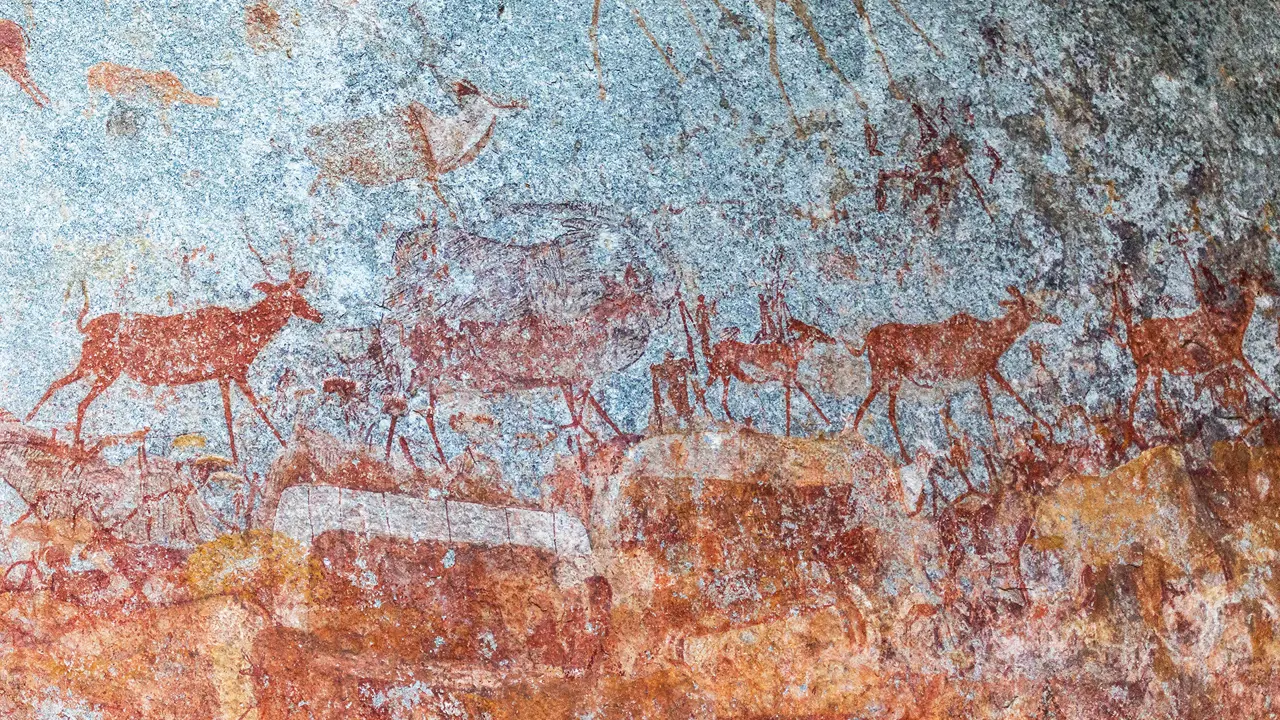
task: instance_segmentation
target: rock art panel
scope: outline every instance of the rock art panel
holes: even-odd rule
[[[556,719],[1268,718],[1280,686],[1280,295],[1276,210],[1280,180],[1280,41],[1274,2],[942,1],[678,0],[674,2],[244,0],[25,1],[0,10],[0,141],[0,557],[0,718],[299,720]]]

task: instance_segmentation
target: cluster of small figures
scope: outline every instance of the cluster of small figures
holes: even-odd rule
[[[1123,273],[1113,281],[1113,322],[1120,321],[1126,330],[1125,336],[1114,335],[1131,354],[1138,378],[1127,403],[1126,445],[1135,438],[1134,420],[1140,398],[1148,383],[1154,381],[1154,395],[1160,423],[1172,427],[1176,421],[1162,390],[1166,373],[1195,379],[1197,395],[1208,388],[1218,402],[1233,404],[1238,411],[1245,395],[1242,380],[1252,380],[1280,403],[1280,398],[1257,372],[1245,354],[1243,344],[1259,294],[1275,294],[1274,283],[1270,275],[1241,271],[1233,292],[1203,267],[1199,269],[1208,287],[1195,283],[1199,309],[1181,317],[1136,320]],[[1060,318],[1045,311],[1042,293],[1025,294],[1010,285],[1007,298],[998,302],[1005,314],[987,321],[962,313],[938,323],[914,325],[888,322],[869,331],[860,347],[842,342],[853,356],[867,355],[871,372],[870,387],[853,420],[856,431],[870,405],[882,391],[888,395],[888,416],[904,463],[910,460],[898,426],[896,407],[900,388],[907,382],[923,387],[969,381],[978,385],[997,447],[1000,442],[989,381],[1012,396],[1029,416],[1052,436],[1053,428],[1025,400],[999,370],[999,360],[1033,323],[1061,324]],[[802,394],[825,424],[831,422],[799,378],[799,365],[817,344],[834,344],[840,341],[817,327],[792,317],[780,292],[772,297],[759,296],[761,329],[748,343],[738,339],[739,329],[732,328],[713,344],[710,326],[714,311],[700,295],[693,311],[679,303],[687,341],[687,356],[679,357],[668,350],[663,361],[650,366],[657,431],[664,432],[663,408],[669,404],[679,420],[690,423],[695,415],[689,392],[709,417],[706,391],[718,382],[722,384],[721,406],[727,418],[734,420],[728,401],[730,382],[783,384],[787,435],[791,435],[792,390]],[[698,365],[688,324],[696,327],[706,368],[706,382],[697,380]]]
[[[1014,398],[1026,413],[1052,437],[1052,427],[1025,400],[998,367],[1002,357],[1033,323],[1061,324],[1061,319],[1045,311],[1043,291],[1024,293],[1012,285],[999,303],[1004,313],[987,321],[962,313],[932,324],[887,323],[872,328],[858,347],[792,315],[781,292],[759,296],[761,329],[747,342],[736,327],[711,337],[716,305],[699,296],[692,310],[676,295],[686,347],[684,357],[671,353],[650,368],[657,431],[666,431],[665,410],[669,405],[678,421],[689,424],[698,405],[710,417],[707,390],[721,384],[720,408],[733,421],[728,392],[733,381],[750,384],[781,383],[785,397],[785,434],[792,434],[792,392],[801,393],[824,423],[830,420],[800,378],[800,366],[816,346],[842,344],[851,355],[868,357],[871,385],[854,418],[855,431],[874,400],[883,392],[888,397],[888,415],[903,462],[911,462],[898,426],[897,401],[905,382],[924,387],[971,382],[979,388],[997,448],[999,444],[990,382]],[[86,410],[94,400],[124,374],[149,386],[219,382],[234,461],[237,454],[231,420],[230,387],[236,385],[283,446],[285,442],[261,408],[248,382],[248,373],[259,352],[294,316],[318,324],[324,317],[302,296],[309,274],[291,271],[287,279],[259,283],[254,287],[267,297],[244,311],[211,306],[175,316],[104,314],[87,322],[88,295],[76,325],[85,336],[79,366],[52,384],[27,417],[28,422],[56,391],[79,380],[93,378],[93,386],[77,407],[74,442],[79,447]],[[1241,411],[1244,382],[1249,379],[1277,398],[1244,354],[1244,340],[1259,294],[1275,292],[1270,276],[1241,271],[1233,288],[1221,283],[1204,267],[1207,288],[1196,284],[1200,307],[1188,315],[1135,320],[1123,274],[1113,282],[1113,328],[1121,323],[1127,331],[1114,337],[1129,350],[1138,376],[1127,405],[1126,446],[1134,439],[1134,415],[1147,384],[1153,381],[1158,417],[1164,426],[1176,422],[1162,392],[1166,373],[1191,378],[1219,402]],[[631,271],[587,318],[591,333],[575,325],[539,325],[519,354],[546,378],[520,375],[525,387],[546,386],[563,388],[575,426],[586,431],[582,411],[592,407],[618,435],[623,434],[591,393],[591,377],[574,377],[560,365],[579,367],[584,353],[604,352],[610,343],[609,324],[655,308],[637,305],[644,298],[642,282]],[[421,383],[430,390],[431,405],[426,414],[440,463],[448,465],[433,422],[438,383],[452,376],[489,377],[492,392],[519,387],[512,378],[496,375],[486,354],[465,353],[462,346],[484,341],[509,355],[517,349],[503,345],[520,339],[524,326],[479,330],[439,351],[441,338],[422,325],[409,335],[420,344],[416,376],[431,375]],[[256,343],[245,343],[239,335],[250,319],[259,330]],[[387,443],[388,454],[397,429],[393,421]],[[698,348],[707,379],[699,380]],[[392,417],[407,413],[408,399]],[[633,352],[643,353],[644,341]]]

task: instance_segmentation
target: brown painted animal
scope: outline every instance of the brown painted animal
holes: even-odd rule
[[[167,71],[149,71],[108,62],[99,62],[87,70],[87,83],[89,91],[104,92],[114,98],[145,101],[158,105],[162,124],[168,129],[167,111],[174,105],[180,103],[210,107],[216,107],[219,103],[217,98],[198,95],[188,91],[174,73]]]
[[[1241,271],[1238,277],[1236,298],[1225,302],[1210,303],[1197,284],[1196,293],[1201,307],[1185,316],[1134,321],[1132,307],[1122,281],[1118,280],[1113,287],[1114,312],[1122,319],[1126,329],[1125,345],[1131,354],[1135,365],[1137,380],[1129,401],[1126,445],[1134,436],[1134,417],[1138,401],[1149,380],[1154,379],[1155,402],[1161,421],[1170,425],[1170,413],[1162,394],[1164,374],[1203,378],[1237,366],[1280,403],[1280,397],[1257,373],[1243,351],[1244,337],[1252,319],[1258,295],[1268,292],[1269,277]]]
[[[865,412],[881,390],[887,390],[889,397],[889,418],[904,461],[910,460],[901,437],[896,417],[897,396],[904,380],[924,388],[947,382],[972,381],[977,383],[982,394],[997,446],[999,441],[988,382],[988,377],[1015,398],[1028,414],[1052,432],[1050,425],[1037,415],[1000,372],[998,362],[1015,341],[1024,334],[1033,322],[1060,324],[1060,319],[1045,312],[1038,302],[1023,295],[1016,287],[1006,288],[1011,297],[998,303],[1007,313],[986,322],[963,312],[943,322],[919,325],[891,323],[878,326],[869,331],[861,348],[847,347],[854,356],[866,353],[871,367],[871,384],[868,394],[856,414],[854,428],[858,428]]]
[[[779,382],[783,385],[785,401],[786,435],[791,434],[791,400],[793,389],[799,389],[825,423],[831,422],[798,378],[799,364],[817,344],[832,344],[836,340],[817,327],[793,318],[788,318],[778,339],[765,342],[748,343],[737,340],[735,335],[719,341],[712,346],[705,330],[707,323],[703,321],[697,323],[702,340],[702,348],[708,364],[708,388],[717,381],[722,382],[722,407],[727,417],[733,419],[728,404],[728,393],[731,379],[752,384]]]
[[[43,93],[35,83],[28,70],[26,61],[27,39],[22,27],[10,20],[0,18],[0,67],[16,81],[24,92],[28,94],[38,107],[43,108],[50,103],[48,96]]]
[[[318,323],[324,318],[299,292],[306,284],[310,273],[292,273],[283,283],[259,282],[253,287],[267,296],[248,309],[237,311],[215,305],[171,316],[104,314],[84,324],[88,311],[88,295],[76,325],[84,337],[80,362],[72,372],[52,384],[28,414],[27,421],[33,419],[42,404],[58,390],[89,375],[95,376],[90,390],[78,406],[74,434],[75,445],[80,446],[82,425],[88,406],[123,374],[147,386],[181,386],[212,380],[219,382],[233,459],[238,461],[232,426],[230,387],[233,381],[283,446],[283,439],[259,405],[247,379],[249,368],[258,354],[294,316]]]
[[[924,211],[928,226],[932,229],[939,227],[942,212],[949,206],[962,181],[967,180],[974,192],[978,203],[989,216],[995,216],[985,198],[981,185],[969,169],[969,153],[961,139],[952,131],[943,137],[918,103],[911,103],[920,127],[920,143],[916,165],[894,170],[880,170],[874,193],[877,210],[883,213],[888,203],[887,187],[890,182],[901,183],[906,186],[903,193],[905,201],[912,202],[925,198],[932,198]],[[1003,163],[995,150],[988,145],[985,150],[993,162],[991,181]]]
[[[518,101],[501,101],[488,97],[465,78],[449,85],[459,112],[440,116],[416,101],[394,110],[388,115],[376,115],[310,128],[312,142],[305,152],[320,171],[311,188],[312,193],[322,184],[334,185],[345,179],[370,187],[384,186],[410,179],[418,179],[429,183],[440,200],[447,206],[438,182],[442,176],[472,162],[491,140],[499,117],[505,112],[525,108],[525,103]]]

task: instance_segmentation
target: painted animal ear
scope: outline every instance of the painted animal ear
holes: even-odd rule
[[[276,286],[268,282],[258,282],[253,285],[253,288],[264,294],[271,294],[276,290]]]
[[[1017,287],[1013,285],[1009,285],[1006,289],[1008,293],[1012,296],[1016,298],[1021,298],[1022,295],[1020,291]]]
[[[292,281],[293,285],[297,288],[301,288],[305,287],[309,279],[310,275],[309,271],[304,271],[293,276]]]

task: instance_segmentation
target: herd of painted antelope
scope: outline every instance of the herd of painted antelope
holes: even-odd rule
[[[449,465],[434,422],[437,395],[459,389],[492,394],[543,387],[563,391],[573,427],[595,439],[584,415],[591,410],[618,435],[623,434],[592,390],[592,383],[631,365],[646,352],[658,318],[670,307],[684,331],[684,355],[669,352],[649,368],[653,394],[653,419],[660,434],[668,423],[692,424],[697,406],[712,419],[706,392],[720,384],[720,407],[728,420],[735,420],[729,401],[731,383],[782,385],[785,405],[785,434],[792,433],[792,394],[799,392],[825,424],[831,421],[801,378],[801,365],[817,345],[843,345],[851,355],[868,358],[870,385],[852,423],[857,430],[871,404],[883,393],[888,397],[888,419],[904,463],[911,461],[898,424],[897,403],[904,383],[924,387],[970,384],[980,391],[997,449],[1000,443],[990,383],[1011,396],[1032,420],[1052,436],[1054,428],[1024,398],[1000,370],[1000,360],[1034,323],[1061,324],[1060,319],[1045,310],[1045,292],[1024,293],[1012,285],[998,305],[1004,313],[986,321],[964,312],[929,324],[885,323],[872,328],[857,346],[791,315],[783,294],[759,295],[761,328],[748,342],[732,327],[712,336],[716,305],[700,295],[691,310],[678,291],[666,301],[659,299],[651,281],[629,264],[618,282],[605,277],[602,294],[587,309],[566,320],[526,308],[512,316],[480,321],[439,308],[396,318],[415,366],[398,402],[386,402],[391,424],[386,443],[388,455],[396,438],[396,422],[409,411],[411,399],[425,393],[429,405],[423,412],[441,465]],[[259,403],[249,383],[249,371],[260,352],[295,317],[319,324],[324,318],[303,295],[310,273],[291,271],[286,279],[277,281],[263,263],[268,279],[253,286],[266,297],[243,311],[214,306],[168,316],[107,313],[89,320],[89,292],[75,324],[84,337],[78,366],[51,384],[27,416],[29,422],[57,391],[81,379],[92,379],[92,386],[77,406],[73,441],[80,447],[87,408],[123,374],[147,386],[175,387],[210,381],[219,383],[233,460],[238,457],[233,430],[230,387],[234,384],[282,445],[286,442]],[[1136,319],[1124,273],[1112,280],[1112,334],[1131,356],[1138,378],[1127,400],[1126,446],[1135,439],[1135,415],[1146,387],[1152,383],[1159,423],[1173,428],[1176,414],[1166,402],[1164,382],[1169,375],[1192,379],[1198,393],[1215,382],[1243,393],[1243,382],[1253,382],[1270,397],[1280,400],[1245,355],[1244,342],[1260,294],[1276,292],[1270,276],[1242,271],[1232,284],[1222,284],[1207,267],[1187,268],[1204,279],[1195,283],[1199,308],[1185,316]],[[325,391],[346,397],[357,391],[356,382],[337,376],[325,382]],[[376,333],[366,356],[386,359],[385,336]],[[496,253],[500,242],[465,234],[469,242],[488,242],[486,254]]]
[[[986,321],[965,313],[931,324],[886,323],[872,329],[858,346],[790,315],[783,294],[760,298],[760,330],[748,343],[732,327],[712,338],[713,305],[700,295],[692,311],[677,295],[679,316],[687,341],[683,357],[671,352],[650,367],[655,419],[660,433],[667,422],[666,405],[682,423],[693,419],[695,405],[711,417],[705,393],[718,382],[723,415],[734,420],[728,397],[732,382],[782,385],[787,436],[792,432],[792,393],[799,392],[825,424],[831,421],[801,379],[800,366],[817,345],[841,345],[870,363],[870,385],[853,421],[856,429],[879,394],[886,394],[888,419],[904,463],[910,461],[896,415],[901,387],[971,382],[980,391],[996,445],[1000,443],[990,383],[1011,396],[1036,424],[1052,429],[999,370],[1000,359],[1033,323],[1060,323],[1042,307],[1042,296],[1010,287],[1000,316]],[[434,422],[435,398],[443,386],[464,384],[485,392],[544,387],[562,390],[574,427],[594,437],[583,417],[590,410],[616,433],[623,434],[590,388],[593,382],[638,360],[646,349],[651,318],[665,305],[629,268],[589,310],[570,319],[532,317],[527,313],[482,324],[457,316],[413,316],[408,341],[418,366],[402,388],[410,396],[424,389],[431,405],[424,414],[441,464],[448,464]],[[285,443],[250,388],[248,372],[258,354],[293,316],[320,323],[322,315],[301,296],[309,274],[291,272],[289,279],[255,284],[267,297],[241,312],[216,305],[173,316],[105,314],[88,321],[88,294],[76,327],[86,336],[76,369],[51,384],[27,417],[29,421],[54,393],[72,383],[92,377],[92,386],[77,407],[73,438],[79,446],[87,409],[122,374],[149,386],[182,386],[216,379],[220,387],[232,458],[239,458],[232,427],[231,384],[235,385],[276,437]],[[439,116],[416,101],[387,114],[311,128],[307,156],[319,171],[311,189],[345,180],[374,187],[416,178],[430,185],[453,216],[439,184],[441,176],[473,161],[491,140],[500,113],[525,108],[523,101],[491,99],[467,79],[447,81],[430,61],[426,66],[459,107],[456,116]],[[1182,317],[1135,320],[1123,277],[1115,279],[1112,300],[1138,378],[1127,403],[1126,444],[1134,439],[1134,418],[1145,387],[1152,382],[1158,419],[1168,427],[1175,420],[1162,391],[1166,375],[1190,376],[1198,385],[1255,383],[1279,401],[1242,350],[1257,295],[1274,290],[1271,277],[1246,272],[1233,279],[1235,291],[1210,297],[1196,285],[1199,310]],[[919,103],[911,103],[920,127],[917,167],[880,171],[875,190],[876,209],[885,210],[889,183],[905,184],[904,200],[930,199],[924,215],[933,229],[959,186],[969,183],[980,206],[990,214],[980,182],[968,168],[969,153],[954,133],[944,133]],[[172,72],[144,70],[101,61],[86,70],[88,90],[124,100],[147,99],[158,106],[166,130],[168,109],[179,103],[216,107],[218,99],[189,92]],[[27,70],[28,37],[19,24],[0,19],[0,65],[41,108],[51,103]],[[256,50],[278,47],[279,16],[268,3],[246,9],[246,35]],[[398,412],[392,407],[387,453],[395,440],[397,420],[409,410],[407,400]],[[987,145],[992,183],[1003,162]],[[691,324],[696,332],[706,379],[701,379]],[[1208,283],[1220,284],[1208,271],[1191,269]],[[868,124],[868,151],[880,155]],[[616,334],[630,347],[618,351]]]

